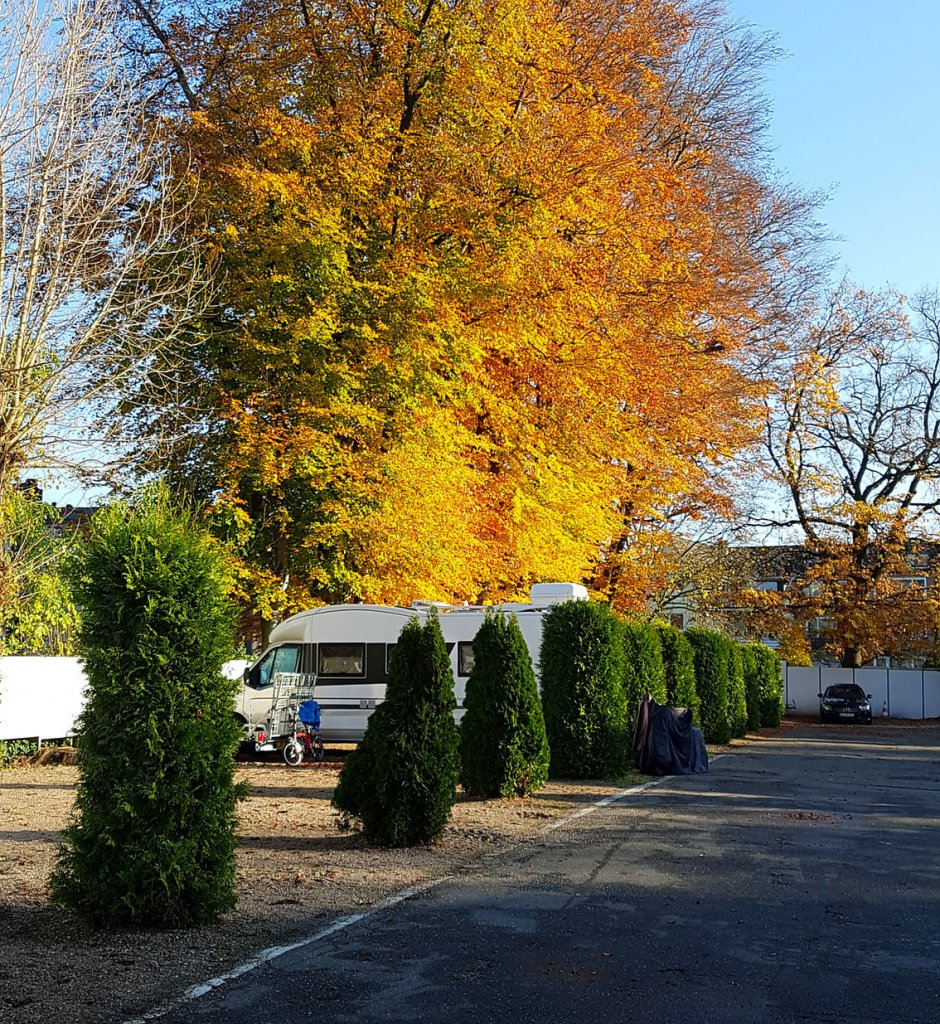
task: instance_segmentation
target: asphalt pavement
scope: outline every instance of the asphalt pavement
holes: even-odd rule
[[[716,760],[706,776],[673,778],[574,821],[511,854],[487,859],[472,873],[373,915],[302,949],[289,953],[164,1016],[165,1024],[441,1022],[712,1024],[936,1024],[940,1017],[940,728],[881,726],[800,726]]]

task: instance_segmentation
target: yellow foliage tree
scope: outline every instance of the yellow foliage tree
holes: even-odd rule
[[[680,494],[711,502],[709,476],[750,433],[758,393],[742,371],[742,354],[773,303],[789,250],[781,240],[806,211],[799,201],[782,203],[753,168],[759,115],[748,106],[764,49],[748,35],[736,93],[708,88],[729,80],[718,5],[616,0],[466,0],[460,3],[347,0],[295,6],[249,0],[214,14],[162,20],[155,5],[135,0],[142,29],[186,108],[181,140],[195,158],[198,225],[219,284],[218,302],[193,333],[200,379],[153,417],[153,431],[170,418],[195,418],[178,471],[207,467],[194,482],[215,499],[217,521],[241,544],[245,595],[268,616],[310,601],[505,598],[544,578],[590,579],[615,601],[622,577],[604,566],[634,523],[654,520]],[[632,593],[642,581],[642,565],[634,561]]]

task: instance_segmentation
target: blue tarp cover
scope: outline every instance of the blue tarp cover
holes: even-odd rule
[[[705,773],[708,769],[708,757],[701,731],[692,724],[693,717],[691,710],[660,705],[647,693],[640,704],[633,744],[633,760],[638,769],[646,775],[676,775]]]

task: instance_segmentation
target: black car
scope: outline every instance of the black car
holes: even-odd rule
[[[871,694],[867,694],[857,684],[837,684],[827,687],[826,691],[817,695],[820,699],[819,714],[820,722],[849,721],[857,721],[872,724],[872,713],[870,701]]]

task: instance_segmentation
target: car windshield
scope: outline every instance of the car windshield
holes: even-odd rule
[[[865,694],[861,687],[851,684],[830,686],[825,693],[825,697],[830,698],[856,700],[865,699]]]

